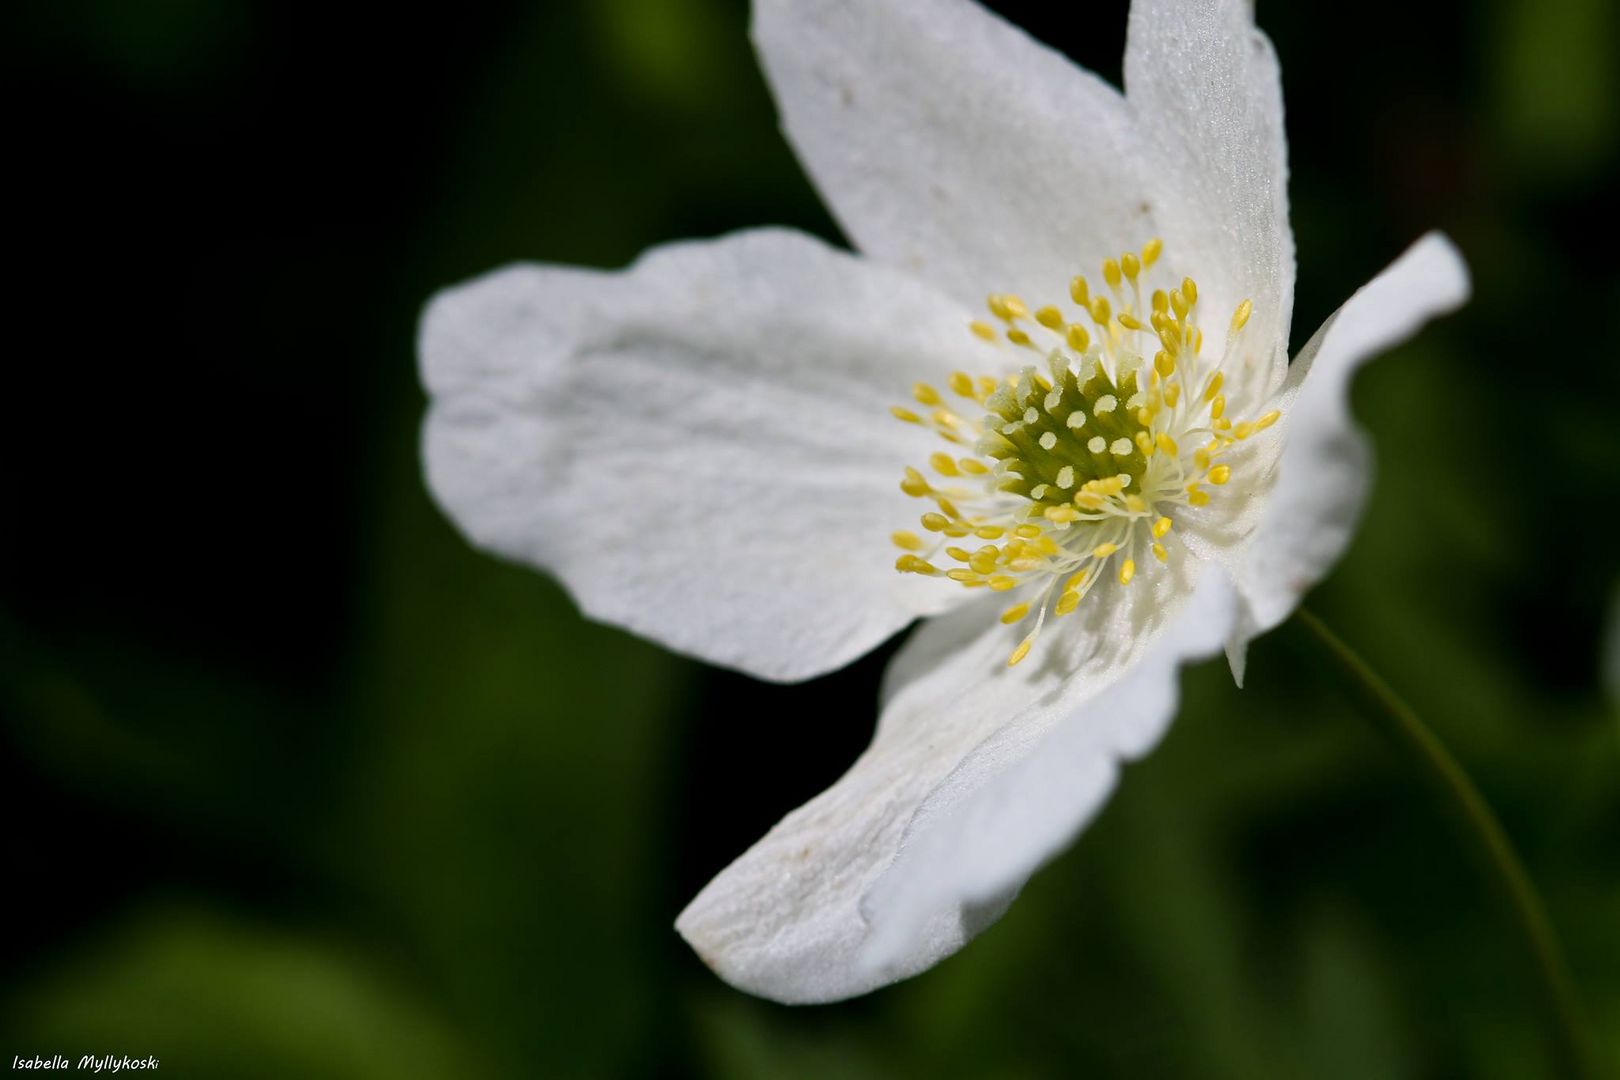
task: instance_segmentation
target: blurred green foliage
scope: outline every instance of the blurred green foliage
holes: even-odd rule
[[[287,365],[244,376],[261,432],[313,439],[333,460],[272,455],[288,488],[333,495],[278,509],[300,538],[291,553],[251,531],[189,540],[225,552],[240,575],[189,575],[207,556],[176,548],[124,576],[172,574],[162,592],[54,591],[48,560],[8,568],[0,634],[10,881],[26,908],[2,957],[0,1052],[154,1054],[180,1076],[1245,1077],[1544,1077],[1553,1069],[1526,956],[1457,830],[1406,765],[1376,740],[1292,629],[1258,645],[1241,693],[1219,663],[1189,673],[1182,718],[1074,850],[1036,877],[1002,923],[937,970],[863,1001],[794,1011],[737,995],[705,972],[668,927],[687,895],[771,821],[834,777],[869,732],[880,658],[807,688],[767,687],[696,667],[579,616],[554,583],[472,552],[430,504],[418,475],[412,329],[417,306],[434,288],[514,258],[620,266],[649,243],[775,221],[837,235],[782,141],[746,39],[744,5],[726,0],[582,0],[473,12],[438,50],[438,26],[300,23],[261,4],[93,3],[21,9],[9,49],[68,114],[83,78],[137,127],[207,113],[209,99],[270,101],[331,51],[285,120],[295,134],[324,96],[359,147],[316,181],[347,191],[340,167],[376,153],[383,179],[294,243],[250,252],[242,307],[220,317]],[[1611,341],[1580,331],[1620,301],[1620,272],[1598,239],[1617,181],[1613,7],[1600,0],[1498,0],[1412,11],[1387,1],[1331,12],[1261,4],[1285,67],[1300,264],[1296,342],[1425,227],[1450,230],[1476,272],[1475,304],[1366,371],[1355,394],[1383,466],[1362,534],[1314,603],[1432,722],[1482,784],[1542,885],[1606,1051],[1620,1068],[1620,731],[1598,679],[1600,640],[1617,573],[1603,493],[1620,490],[1620,371]],[[1005,8],[1035,32],[1116,79],[1123,17]],[[319,582],[261,619],[251,578]],[[397,154],[366,119],[428,126],[427,151]],[[283,196],[268,183],[210,196],[248,219]],[[235,621],[188,615],[218,589],[235,596]],[[49,535],[49,514],[8,525]],[[431,92],[410,98],[416,64]]]

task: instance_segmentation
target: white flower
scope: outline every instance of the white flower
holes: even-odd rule
[[[785,1002],[826,1001],[860,993],[931,966],[1000,914],[1027,876],[1078,833],[1112,791],[1121,765],[1155,745],[1175,711],[1178,667],[1225,648],[1240,679],[1246,642],[1282,621],[1345,547],[1367,485],[1368,453],[1345,408],[1354,367],[1467,298],[1466,269],[1448,241],[1429,235],[1356,295],[1287,363],[1294,274],[1278,65],[1242,0],[1136,0],[1130,19],[1123,94],[966,0],[757,0],[754,34],[790,140],[861,255],[778,229],[657,248],[621,274],[552,266],[513,266],[438,295],[425,315],[420,352],[432,403],[423,438],[434,495],[475,544],[556,573],[589,616],[627,627],[693,656],[775,680],[802,680],[841,666],[922,615],[932,615],[892,663],[874,743],[834,787],[794,812],[714,880],[681,915],[677,927],[715,971],[740,988]],[[783,754],[816,729],[782,730]]]

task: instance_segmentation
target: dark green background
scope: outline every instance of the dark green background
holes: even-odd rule
[[[191,0],[12,5],[0,41],[7,91],[9,322],[0,611],[0,784],[5,796],[6,933],[0,951],[0,1055],[158,1054],[164,1075],[276,1077],[716,1076],[1541,1077],[1552,1069],[1529,968],[1507,917],[1443,809],[1361,718],[1292,628],[1259,644],[1241,694],[1218,663],[1191,672],[1181,719],[1076,847],[1033,881],[1005,920],[956,958],[912,982],[836,1008],[789,1010],[735,994],[703,970],[668,927],[687,897],[776,817],[832,780],[868,737],[882,655],[806,687],[771,687],[692,665],[579,617],[553,582],[472,552],[428,502],[418,471],[414,319],[432,290],[512,258],[620,266],[649,244],[775,221],[837,236],[782,140],[745,35],[746,7],[730,0],[606,0],[402,10]],[[1617,185],[1617,12],[1604,0],[1499,0],[1467,6],[1261,4],[1285,71],[1300,269],[1295,342],[1428,226],[1450,231],[1477,275],[1473,306],[1367,370],[1354,392],[1382,468],[1354,550],[1312,601],[1424,711],[1484,787],[1544,888],[1607,1054],[1620,1061],[1620,729],[1597,672],[1620,560],[1613,548],[1620,448],[1613,195]],[[1037,34],[1117,80],[1124,5],[1006,7]]]

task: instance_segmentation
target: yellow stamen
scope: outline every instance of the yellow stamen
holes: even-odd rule
[[[1235,332],[1242,329],[1250,317],[1253,305],[1249,299],[1244,299],[1237,307],[1231,320],[1231,330]]]

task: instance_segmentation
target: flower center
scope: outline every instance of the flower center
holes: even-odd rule
[[[1030,584],[1041,591],[1007,609],[1001,621],[1015,624],[1037,610],[1035,628],[1013,649],[1009,665],[1025,658],[1048,617],[1072,613],[1112,567],[1120,588],[1135,579],[1139,557],[1167,563],[1176,551],[1171,533],[1177,519],[1209,505],[1215,488],[1241,497],[1248,491],[1221,456],[1279,418],[1277,411],[1237,423],[1225,415],[1223,364],[1235,354],[1253,307],[1247,299],[1233,313],[1224,354],[1213,360],[1203,357],[1197,286],[1189,277],[1170,289],[1151,288],[1150,275],[1163,247],[1155,238],[1140,251],[1104,261],[1101,274],[1108,295],[1094,295],[1085,276],[1073,278],[1069,295],[1082,316],[1075,320],[1053,305],[1031,312],[1018,296],[991,295],[987,306],[1002,328],[977,320],[969,325],[974,335],[1044,360],[1005,376],[950,374],[950,392],[972,403],[978,420],[954,413],[939,390],[919,383],[912,394],[930,413],[897,406],[890,411],[901,421],[930,427],[956,451],[932,454],[929,467],[947,481],[940,486],[910,467],[900,485],[905,494],[935,503],[919,520],[929,539],[907,530],[893,534],[899,571],[950,578],[965,587],[1007,592]]]

